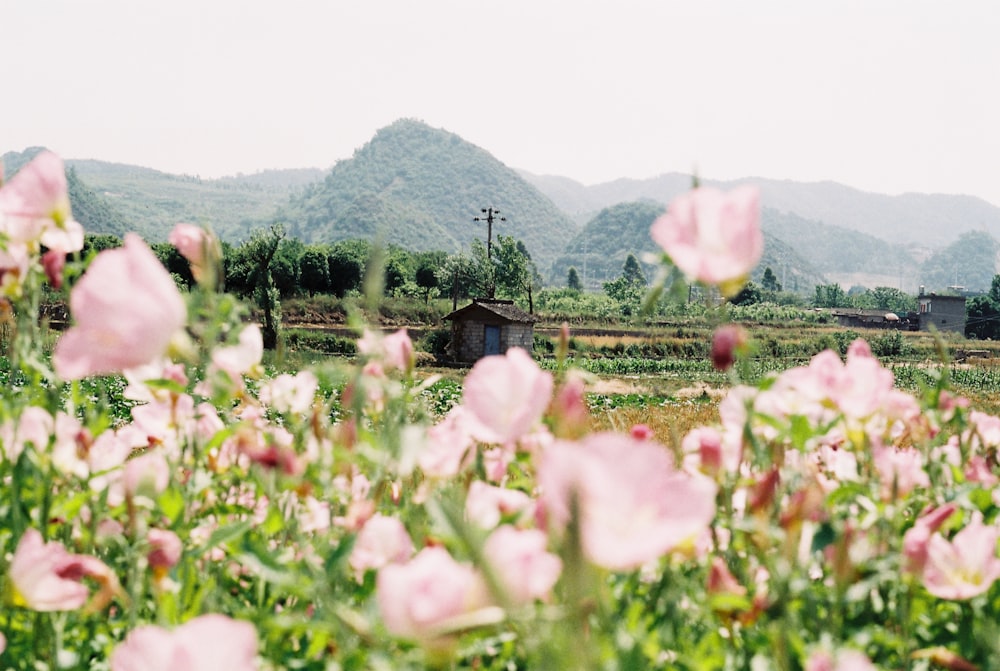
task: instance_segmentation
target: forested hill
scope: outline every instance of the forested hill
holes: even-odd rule
[[[833,182],[803,182],[754,178],[725,182],[702,179],[700,183],[729,189],[739,184],[755,184],[760,188],[762,206],[869,235],[893,244],[917,245],[930,249],[940,249],[952,243],[963,233],[974,230],[987,232],[1000,239],[1000,208],[974,196],[935,194],[906,194],[894,196],[867,192]],[[692,176],[678,173],[669,173],[643,180],[623,179],[587,186],[568,178],[536,175],[520,170],[521,175],[549,197],[559,207],[577,220],[586,220],[600,209],[619,203],[648,199],[665,204],[692,187]]]
[[[378,131],[371,141],[356,151],[352,158],[338,162],[322,182],[310,186],[281,211],[279,218],[287,223],[291,235],[306,242],[330,242],[353,238],[380,239],[414,250],[445,250],[453,253],[469,246],[474,238],[486,240],[487,223],[473,221],[482,208],[497,207],[506,221],[494,221],[493,235],[512,236],[522,241],[543,273],[577,230],[574,222],[533,186],[484,150],[447,131],[433,128],[417,120],[403,119]]]
[[[73,213],[88,233],[121,235],[132,230],[152,242],[165,241],[171,229],[179,221],[211,226],[224,240],[235,243],[245,240],[253,229],[266,226],[273,222],[278,207],[285,203],[307,183],[321,180],[324,173],[318,169],[269,170],[249,175],[238,175],[214,180],[185,175],[175,175],[144,167],[89,159],[65,159],[68,185]],[[8,179],[44,148],[32,147],[19,152],[11,151],[0,156]]]
[[[574,267],[587,289],[599,289],[602,282],[612,280],[621,274],[626,258],[631,254],[641,261],[649,254],[658,255],[660,251],[652,240],[649,231],[653,222],[666,208],[661,204],[647,200],[618,204],[604,209],[591,219],[575,237],[568,241],[564,253],[554,261],[550,278],[554,284],[565,283],[570,267]],[[826,283],[826,279],[799,249],[767,229],[766,222],[783,219],[783,214],[765,208],[762,215],[764,222],[765,249],[761,260],[752,275],[758,281],[769,266],[786,290],[811,294],[814,285]],[[649,280],[656,271],[655,265],[643,263],[643,269]]]
[[[164,241],[175,224],[181,221],[210,226],[224,240],[235,243],[246,240],[253,229],[273,224],[277,208],[302,189],[304,184],[323,178],[319,169],[269,170],[260,173],[215,179],[203,179],[196,176],[171,174],[144,167],[93,160],[66,160],[68,168],[74,170],[83,182],[115,206],[125,217],[130,230],[138,231],[151,241]]]
[[[120,208],[108,198],[94,190],[79,177],[75,169],[71,166],[66,169],[67,185],[73,216],[84,228],[87,233],[102,234],[109,234],[121,237],[127,232],[134,231],[148,237],[151,232],[143,226],[141,222],[131,224]],[[0,157],[4,170],[5,179],[9,179],[40,152],[45,150],[41,147],[32,147],[20,152],[9,152]]]

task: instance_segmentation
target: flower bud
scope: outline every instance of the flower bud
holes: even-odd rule
[[[745,329],[736,325],[726,325],[717,329],[713,336],[711,351],[711,357],[713,365],[716,369],[721,371],[728,370],[733,364],[737,356],[745,352],[748,338]]]

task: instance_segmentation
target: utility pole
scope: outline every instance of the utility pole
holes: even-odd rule
[[[495,220],[506,221],[505,217],[497,217],[501,212],[497,209],[492,207],[481,209],[481,212],[487,216],[483,217],[474,217],[473,221],[477,222],[482,221],[486,221],[488,225],[488,237],[487,246],[488,260],[491,260],[492,232],[492,225]]]

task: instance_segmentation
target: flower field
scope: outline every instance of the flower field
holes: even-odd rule
[[[201,229],[180,224],[170,239],[190,262],[199,286],[182,295],[139,237],[78,263],[83,233],[69,211],[61,160],[45,153],[0,188],[0,287],[14,330],[0,401],[0,594],[0,667],[14,669],[318,669],[630,669],[838,671],[1000,668],[1000,559],[997,555],[1000,417],[978,407],[976,390],[996,389],[991,369],[908,364],[889,369],[861,339],[782,366],[753,355],[754,339],[738,327],[721,323],[699,362],[628,358],[603,371],[594,359],[571,356],[568,328],[542,366],[519,348],[480,361],[458,382],[415,370],[413,345],[404,329],[387,335],[357,324],[356,362],[329,359],[301,371],[265,370],[261,333],[235,298],[219,292],[216,241]],[[690,280],[735,292],[759,255],[756,193],[701,189],[673,204],[652,232]],[[708,381],[716,397],[592,393],[593,373]],[[41,285],[59,289],[65,281],[74,322],[48,353],[37,322]]]

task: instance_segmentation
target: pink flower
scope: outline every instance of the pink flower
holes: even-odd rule
[[[386,367],[406,371],[413,367],[414,348],[406,329],[404,328],[382,338],[383,361]]]
[[[711,358],[714,368],[721,371],[728,370],[733,364],[736,358],[746,350],[748,337],[744,328],[738,325],[726,325],[719,328],[714,332],[711,347]]]
[[[100,253],[71,292],[71,312],[77,322],[57,343],[53,357],[56,372],[64,380],[79,379],[89,375],[108,374],[147,364],[164,355],[171,340],[186,323],[186,306],[173,280],[152,252],[138,236],[129,233],[122,248],[106,250]]]
[[[1000,575],[1000,560],[996,555],[999,530],[995,525],[983,526],[981,513],[976,512],[967,526],[958,532],[950,543],[938,533],[934,533],[929,540],[926,549],[927,554],[922,576],[924,587],[933,595],[943,599],[956,600],[965,600],[986,592]]]
[[[149,566],[155,570],[164,571],[173,567],[179,562],[183,549],[183,544],[179,537],[172,531],[153,528],[147,532],[147,540],[149,547],[147,558]]]
[[[495,530],[486,541],[483,548],[483,553],[496,575],[501,587],[505,590],[505,602],[515,606],[530,603],[537,599],[546,599],[558,579],[562,569],[562,562],[558,557],[546,550],[547,538],[544,533],[536,529],[519,530],[509,525],[503,525]]]
[[[0,294],[12,298],[19,298],[23,291],[23,282],[28,275],[31,264],[31,259],[26,246],[12,243],[8,243],[6,250],[0,250]]]
[[[709,187],[698,188],[672,201],[667,212],[654,221],[651,228],[651,236],[667,253],[675,265],[689,277],[706,284],[718,285],[725,296],[735,295],[759,260],[763,251],[763,238],[760,228],[759,192],[755,187],[743,186],[728,193]]]
[[[204,228],[188,223],[177,223],[171,231],[168,237],[168,242],[175,247],[182,256],[193,266],[203,266],[206,256],[205,248],[208,236]]]
[[[128,427],[132,425],[126,425],[118,430],[108,429],[99,434],[88,447],[87,460],[91,475],[90,486],[94,491],[103,491],[121,478],[123,465],[134,449],[134,443],[138,438],[138,434]],[[109,491],[109,504],[111,505],[112,496]]]
[[[449,633],[449,624],[459,617],[486,605],[485,590],[480,577],[470,566],[456,562],[444,548],[436,546],[425,548],[406,564],[390,564],[379,570],[376,582],[376,600],[384,623],[390,633],[401,638],[414,639],[435,646]]]
[[[38,406],[28,406],[21,411],[20,417],[15,421],[10,419],[0,427],[0,449],[9,461],[16,462],[19,456],[28,445],[33,445],[35,450],[43,453],[48,450],[51,437],[54,430],[54,419],[48,411]]]
[[[428,429],[427,439],[417,457],[417,462],[422,471],[430,478],[447,478],[456,474],[471,461],[475,446],[471,428],[474,422],[467,409],[460,405],[455,405],[441,421]]]
[[[962,442],[968,442],[972,450],[985,451],[993,448],[1000,447],[1000,417],[979,411],[972,410],[969,414],[969,428],[962,434]]]
[[[357,536],[349,560],[360,583],[367,570],[373,569],[377,570],[389,564],[406,562],[413,554],[414,548],[410,537],[401,521],[394,517],[377,514],[366,521]]]
[[[553,430],[559,437],[568,438],[580,437],[587,432],[589,413],[586,397],[586,382],[580,371],[570,369],[562,384],[556,391],[551,406],[551,414]]]
[[[929,477],[923,467],[923,458],[919,451],[913,448],[899,448],[891,447],[876,447],[874,451],[874,463],[881,481],[881,495],[883,500],[887,501],[900,499],[905,497],[917,487],[930,487]]]
[[[640,423],[632,426],[629,432],[631,436],[637,440],[646,440],[653,439],[655,435],[652,429],[648,425]]]
[[[956,504],[951,503],[925,510],[910,529],[903,536],[903,553],[907,561],[907,569],[916,573],[922,572],[927,560],[929,543],[932,536],[958,508]]]
[[[256,660],[258,643],[256,629],[249,623],[214,613],[194,618],[172,631],[150,625],[135,628],[112,652],[111,671],[212,671],[223,669],[229,671],[251,671],[258,668]]]
[[[654,441],[637,441],[627,436],[613,433],[596,433],[579,442],[556,441],[544,451],[538,469],[538,482],[542,492],[542,504],[550,523],[563,527],[569,519],[571,496],[578,500],[583,550],[593,563],[614,570],[630,570],[656,559],[676,548],[691,545],[708,527],[715,515],[716,485],[706,477],[675,470],[668,450]]]
[[[987,487],[995,487],[1000,481],[994,473],[986,459],[980,455],[972,455],[966,464],[965,475],[967,481],[981,484]]]
[[[362,337],[357,344],[358,352],[372,358],[374,362],[382,365],[383,370],[399,370],[407,373],[412,369],[414,361],[414,350],[412,342],[405,327],[389,335],[384,336],[380,333],[366,329]]]
[[[33,246],[39,243],[64,254],[82,249],[83,241],[83,230],[81,225],[72,219],[65,170],[62,160],[52,152],[42,151],[0,189],[0,218],[4,231],[15,245],[26,244]]]
[[[279,375],[261,386],[260,393],[260,402],[272,407],[279,412],[286,413],[300,414],[308,412],[312,407],[316,391],[318,387],[318,380],[313,372],[306,370],[293,375],[287,373]]]
[[[711,595],[725,594],[726,595],[743,596],[747,593],[747,589],[742,585],[739,582],[729,569],[725,560],[719,556],[714,556],[711,561],[709,574],[706,583],[706,591]]]
[[[43,254],[41,258],[42,267],[50,284],[54,289],[58,290],[62,287],[63,274],[66,258],[66,254],[62,251],[50,249]]]
[[[61,611],[78,609],[86,603],[90,593],[88,587],[80,581],[85,577],[96,580],[101,588],[89,606],[89,610],[98,610],[104,607],[119,588],[117,579],[107,566],[95,557],[69,554],[60,542],[44,542],[40,533],[34,529],[27,529],[21,538],[11,561],[9,573],[15,592],[15,602],[37,611]]]
[[[170,467],[162,451],[155,449],[145,453],[126,462],[122,482],[127,498],[131,500],[139,496],[144,496],[152,498],[163,492],[168,486],[170,478]]]
[[[466,377],[464,383],[462,404],[479,425],[475,433],[482,441],[501,443],[512,442],[529,432],[542,417],[551,399],[553,388],[553,379],[551,374],[542,371],[525,350],[516,347],[508,350],[505,355],[487,356],[477,362]]]
[[[805,671],[878,671],[866,655],[858,651],[845,648],[842,648],[834,652],[827,650],[817,650],[811,654],[805,665]]]
[[[739,467],[742,456],[742,441],[727,440],[725,436],[713,427],[696,427],[688,432],[682,440],[681,447],[684,454],[684,465],[688,470],[699,471],[715,479],[722,472],[735,473]]]
[[[212,365],[215,371],[222,371],[228,375],[232,383],[241,383],[243,374],[250,372],[261,360],[263,353],[263,342],[260,328],[255,324],[248,324],[240,332],[237,345],[217,347],[211,353]]]
[[[504,516],[520,514],[530,509],[533,503],[532,499],[525,493],[519,490],[503,488],[490,485],[480,480],[474,480],[470,485],[466,499],[465,509],[467,518],[476,525],[486,529],[492,529],[498,525]]]

